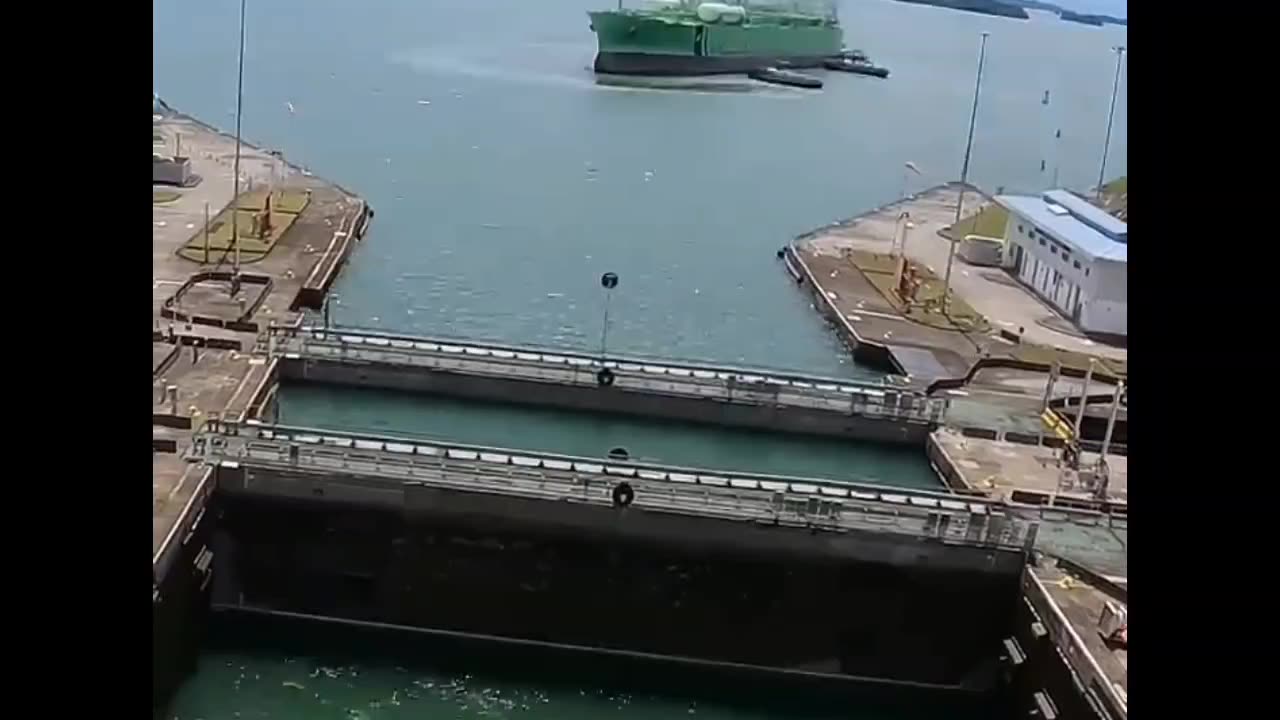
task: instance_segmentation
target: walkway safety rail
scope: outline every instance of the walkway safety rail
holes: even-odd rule
[[[292,426],[209,420],[195,437],[191,459],[225,467],[360,478],[385,489],[417,486],[614,507],[618,485],[625,484],[633,491],[632,505],[645,510],[740,520],[829,531],[868,530],[934,538],[945,542],[1028,550],[1034,545],[1038,522],[1015,516],[998,503],[935,492],[791,477],[714,471],[387,437]]]
[[[272,325],[264,336],[268,353],[291,359],[378,363],[416,366],[431,370],[578,386],[598,386],[601,372],[608,370],[610,386],[623,390],[719,400],[733,403],[798,407],[932,425],[942,424],[949,402],[948,398],[929,398],[921,391],[902,388],[880,382],[865,382],[751,368],[725,367],[612,355],[603,358],[580,352],[409,336],[359,329]]]

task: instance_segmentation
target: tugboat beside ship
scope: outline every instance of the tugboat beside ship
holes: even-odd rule
[[[833,0],[739,0],[735,2],[700,2],[696,0],[650,0],[641,8],[624,8],[620,1],[617,9],[589,12],[591,27],[597,36],[598,50],[593,67],[596,73],[617,75],[686,76],[745,73],[754,76],[775,76],[805,87],[821,87],[821,80],[800,83],[790,69],[822,68],[882,76],[888,71],[863,72],[873,67],[862,53],[844,49],[843,32]]]

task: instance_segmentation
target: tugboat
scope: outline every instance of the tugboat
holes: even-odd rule
[[[748,77],[758,81],[774,84],[809,89],[821,89],[824,83],[821,79],[784,69],[773,67],[767,67],[747,72]]]
[[[838,71],[871,76],[885,79],[889,74],[889,69],[870,63],[863,54],[859,60],[848,56],[825,60],[822,65],[826,70]]]

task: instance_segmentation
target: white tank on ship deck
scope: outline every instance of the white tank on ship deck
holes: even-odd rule
[[[720,21],[731,24],[740,22],[745,19],[746,13],[745,9],[739,6],[728,5],[723,3],[703,3],[697,6],[696,13],[700,20],[709,23]]]

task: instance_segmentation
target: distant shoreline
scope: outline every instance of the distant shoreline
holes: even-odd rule
[[[975,13],[1025,20],[1030,19],[1026,10],[1019,6],[997,0],[897,0],[905,3],[927,5]]]
[[[926,5],[974,13],[1018,19],[1030,19],[1026,9],[1040,10],[1055,13],[1061,20],[1100,27],[1109,24],[1127,27],[1127,18],[1120,18],[1108,15],[1079,13],[1043,0],[897,0],[904,3]]]

